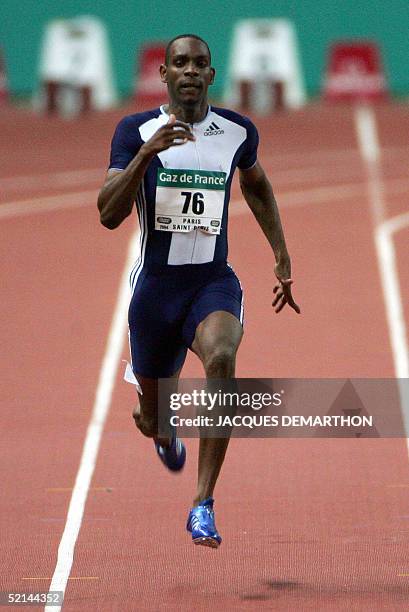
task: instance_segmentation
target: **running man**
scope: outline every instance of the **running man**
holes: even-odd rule
[[[278,313],[287,304],[299,314],[299,309],[291,294],[291,265],[272,188],[257,158],[258,136],[256,128],[250,120],[230,110],[208,106],[207,92],[215,77],[208,43],[194,34],[183,34],[168,43],[164,64],[160,68],[160,80],[167,84],[169,103],[156,109],[124,117],[119,123],[113,136],[109,169],[98,199],[101,223],[110,230],[118,227],[131,213],[135,200],[141,232],[141,254],[131,273],[130,281],[133,292],[129,310],[129,322],[132,369],[137,381],[139,405],[132,415],[137,427],[145,436],[152,437],[160,459],[171,471],[181,470],[185,461],[185,448],[174,432],[170,439],[158,438],[157,397],[159,378],[178,378],[189,348],[201,359],[207,379],[234,379],[236,354],[243,334],[242,288],[234,272],[227,262],[227,229],[229,196],[234,171],[238,166],[242,193],[273,250],[276,261],[274,271],[278,281],[274,289],[273,306]],[[217,548],[222,541],[214,522],[213,492],[230,439],[201,437],[200,441],[197,491],[186,527],[195,543]]]

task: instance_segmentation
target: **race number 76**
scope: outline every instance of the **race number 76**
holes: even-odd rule
[[[182,213],[187,215],[189,211],[189,207],[191,204],[191,209],[194,214],[199,215],[203,214],[204,210],[204,197],[203,193],[197,192],[191,193],[193,192],[185,192],[185,191],[180,194],[186,198],[183,204]]]

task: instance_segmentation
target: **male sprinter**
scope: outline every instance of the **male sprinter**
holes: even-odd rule
[[[208,106],[207,92],[215,76],[207,43],[196,35],[186,34],[172,39],[167,47],[165,62],[160,68],[160,78],[168,87],[169,104],[156,109],[127,116],[120,121],[113,137],[109,170],[98,200],[101,223],[113,230],[131,213],[135,199],[141,231],[141,255],[132,270],[130,280],[133,292],[129,310],[130,345],[133,371],[138,383],[140,405],[133,415],[137,426],[144,435],[153,438],[159,457],[170,470],[181,470],[185,460],[185,447],[174,433],[170,439],[158,439],[157,406],[158,379],[162,377],[178,378],[189,348],[200,358],[208,379],[230,379],[234,377],[236,353],[242,337],[242,292],[239,281],[227,261],[227,229],[229,196],[234,170],[238,167],[243,195],[271,246],[276,260],[274,272],[279,282],[274,288],[273,306],[278,313],[287,304],[300,313],[291,293],[291,267],[275,199],[269,182],[257,159],[258,133],[249,119],[229,110]],[[202,437],[200,441],[197,493],[186,526],[195,543],[217,548],[222,540],[214,523],[213,492],[224,458],[229,440]]]

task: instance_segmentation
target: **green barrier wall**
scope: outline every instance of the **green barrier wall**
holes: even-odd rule
[[[239,18],[262,17],[287,17],[296,25],[303,70],[308,93],[313,96],[319,92],[329,44],[335,39],[354,38],[367,38],[376,40],[380,46],[390,89],[396,95],[409,94],[409,0],[261,0],[213,1],[198,3],[182,1],[96,0],[20,0],[3,4],[0,13],[0,43],[6,57],[9,85],[13,94],[28,94],[35,88],[38,59],[44,25],[52,18],[91,14],[102,18],[107,27],[111,45],[116,84],[122,95],[130,93],[133,84],[137,49],[147,40],[166,40],[180,33],[194,32],[206,39],[212,50],[217,77],[212,94],[216,97],[222,93],[233,23]]]

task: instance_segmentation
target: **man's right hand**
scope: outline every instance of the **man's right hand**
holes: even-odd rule
[[[194,141],[195,139],[190,127],[187,123],[177,120],[174,114],[170,114],[168,123],[159,128],[155,133],[141,148],[142,151],[152,156],[173,146],[183,145],[188,141]]]
[[[189,141],[195,140],[189,125],[176,119],[175,115],[171,114],[167,124],[158,129],[148,141],[142,145],[139,151],[124,171],[117,172],[113,175],[109,173],[98,197],[98,204],[101,222],[107,228],[114,229],[131,213],[134,200],[146,170],[154,156],[170,147],[184,144]]]

